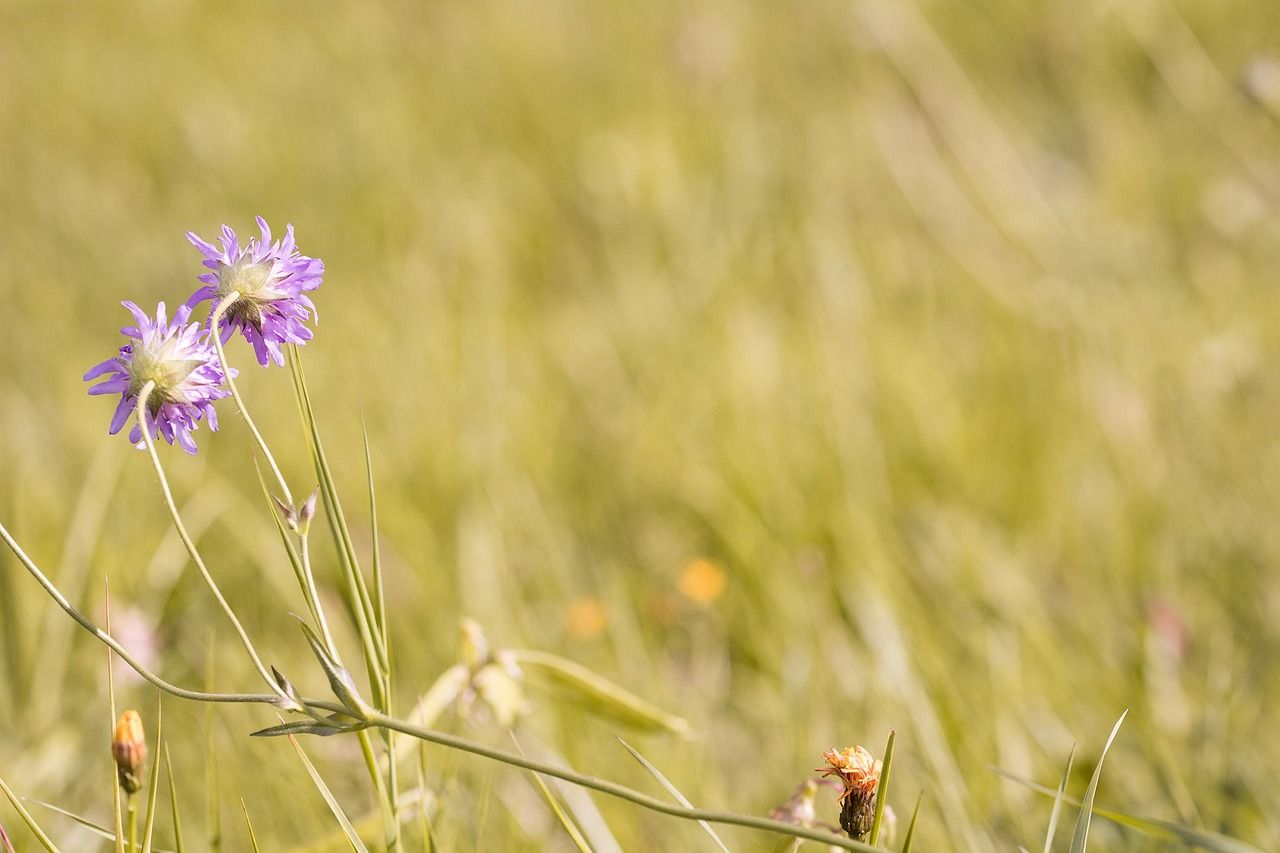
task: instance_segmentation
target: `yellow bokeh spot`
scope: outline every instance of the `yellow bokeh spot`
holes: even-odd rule
[[[696,559],[689,562],[681,572],[677,586],[682,595],[691,601],[699,604],[708,605],[717,600],[723,592],[727,583],[727,575],[724,569],[716,563],[706,559]]]
[[[576,640],[589,640],[599,635],[605,627],[607,622],[607,615],[603,606],[597,598],[590,596],[577,599],[571,603],[566,614],[565,623],[566,631]]]

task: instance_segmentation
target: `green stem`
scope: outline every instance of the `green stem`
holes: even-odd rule
[[[418,739],[553,777],[630,802],[645,809],[689,820],[740,826],[823,843],[832,846],[855,851],[875,851],[870,845],[824,831],[754,816],[686,807],[652,797],[619,784],[539,761],[442,732],[428,729],[376,713],[369,720],[370,725],[387,728]]]
[[[127,800],[127,849],[128,853],[134,853],[137,849],[137,809],[136,796],[133,794],[129,794]]]
[[[424,728],[375,712],[368,720],[369,725],[401,733],[411,737],[552,777],[620,799],[649,810],[684,819],[739,826],[822,843],[847,850],[873,851],[877,848],[819,830],[754,816],[684,807],[652,797],[618,784],[493,748],[477,742]],[[258,703],[279,706],[278,697],[268,694],[223,694],[185,690],[165,681],[142,665],[116,641],[77,611],[18,546],[1,524],[0,536],[39,583],[83,628],[113,649],[126,663],[156,687],[178,697],[196,701],[215,702]],[[349,713],[340,703],[303,697],[302,701],[310,708],[332,712]]]
[[[311,566],[309,548],[309,535],[300,535],[300,552],[304,583],[303,593],[307,600],[308,605],[317,621],[327,649],[335,661],[342,661],[331,633],[325,616],[320,604],[318,593]]]
[[[254,665],[265,682],[283,699],[287,698],[261,660],[248,635],[207,568],[186,528],[181,519],[151,434],[151,427],[148,418],[147,401],[155,386],[154,381],[148,381],[139,392],[136,408],[136,415],[144,443],[159,479],[163,495],[179,536],[200,573],[220,606],[231,622]]]
[[[284,498],[290,507],[294,506],[293,498],[281,470],[246,407],[234,381],[230,367],[226,358],[219,328],[219,323],[224,313],[241,295],[234,291],[220,301],[211,312],[209,322],[211,335],[227,385],[237,409],[241,415],[255,441],[267,460],[281,490]]]
[[[368,772],[373,781],[383,822],[384,838],[389,852],[400,850],[400,832],[398,814],[394,808],[381,774],[368,730],[362,730],[357,733]]]
[[[246,693],[216,693],[187,689],[167,681],[147,668],[114,638],[81,613],[69,601],[16,542],[6,528],[0,523],[0,537],[23,565],[50,597],[81,627],[111,649],[144,679],[161,690],[177,697],[193,701],[223,703],[260,703],[279,706],[278,696],[274,694]],[[342,706],[332,702],[334,710],[342,710]]]

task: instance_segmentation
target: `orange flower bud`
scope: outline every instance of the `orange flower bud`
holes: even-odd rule
[[[119,783],[124,791],[131,795],[137,793],[142,786],[142,771],[147,758],[147,749],[144,730],[141,718],[137,711],[127,710],[120,717],[116,724],[112,741],[112,753],[117,767]]]

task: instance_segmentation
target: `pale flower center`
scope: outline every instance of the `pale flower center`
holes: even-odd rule
[[[137,395],[148,381],[154,382],[155,386],[149,398],[148,405],[153,412],[166,402],[187,402],[182,387],[187,377],[205,362],[200,359],[173,358],[174,341],[170,338],[153,349],[140,342],[134,345],[129,368],[129,393]]]
[[[227,308],[226,313],[228,317],[241,320],[261,328],[261,306],[285,296],[274,287],[272,280],[273,263],[267,262],[253,263],[247,256],[237,259],[233,264],[220,264],[217,271],[218,283],[215,290],[219,300],[234,292],[240,297]]]

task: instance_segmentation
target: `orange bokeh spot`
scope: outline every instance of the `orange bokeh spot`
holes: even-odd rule
[[[605,628],[607,621],[607,615],[603,606],[598,599],[592,596],[587,596],[575,600],[570,604],[565,617],[565,627],[570,636],[578,640],[589,640],[599,635]]]
[[[721,566],[711,560],[699,558],[691,561],[681,571],[677,586],[681,594],[690,601],[708,606],[721,596],[727,584],[727,574]]]

